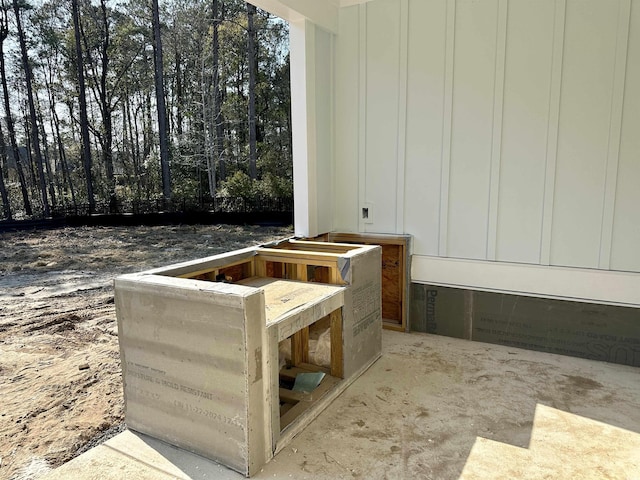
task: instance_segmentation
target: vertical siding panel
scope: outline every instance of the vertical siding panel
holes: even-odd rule
[[[627,63],[619,158],[618,175],[614,216],[610,269],[640,272],[640,111],[640,2],[633,0],[631,7],[631,17],[628,41]]]
[[[489,208],[487,232],[487,246],[486,259],[491,260],[496,260],[496,249],[498,225],[498,210],[502,148],[503,120],[506,50],[506,42],[508,11],[508,0],[498,0],[498,10],[496,50],[494,81],[492,136],[489,199]]]
[[[359,28],[358,49],[358,100],[358,110],[359,114],[358,121],[358,203],[356,207],[358,212],[358,221],[359,231],[365,232],[365,225],[361,213],[361,209],[364,205],[366,201],[366,185],[367,147],[366,139],[367,115],[368,106],[367,103],[367,4],[358,6],[359,12],[358,24]]]
[[[421,0],[410,0],[409,5],[408,34],[408,53],[406,147],[405,204],[405,230],[414,235],[413,252],[420,255],[438,255],[441,171],[443,130],[447,13],[447,0],[428,2]]]
[[[366,70],[367,80],[366,149],[366,201],[371,204],[372,224],[365,224],[365,230],[384,233],[394,233],[396,225],[396,199],[398,114],[400,29],[400,4],[392,0],[379,0],[367,4],[367,61]]]
[[[493,106],[498,4],[497,0],[484,1],[460,0],[456,6],[456,21],[452,126],[451,159],[449,185],[448,254],[455,257],[482,259],[486,258],[493,115]]]
[[[359,158],[358,154],[359,134],[359,31],[358,27],[359,11],[358,7],[351,7],[341,10],[339,26],[339,33],[336,38],[335,59],[336,57],[335,121],[334,135],[335,141],[334,172],[334,227],[338,230],[350,232],[358,231],[358,206],[359,202],[358,191],[358,178]]]
[[[599,268],[609,269],[610,265],[615,203],[618,172],[625,84],[626,64],[627,60],[630,18],[631,0],[621,0],[619,12],[612,100],[606,169],[605,191],[599,259]]]
[[[562,44],[562,29],[555,36],[560,39],[554,44],[554,21],[557,3],[553,0],[521,0],[509,4],[506,45],[505,92],[503,109],[502,148],[500,175],[496,251],[496,259],[501,261],[535,263],[539,262],[545,179],[545,161],[547,154],[547,135],[550,130],[557,132],[557,111],[559,103],[559,82],[561,63],[556,63],[556,70],[552,69],[555,48],[555,58],[561,58]],[[552,85],[552,72],[555,80],[555,120],[550,127],[550,104]]]
[[[566,0],[556,0],[556,9],[554,23],[552,73],[549,107],[549,121],[548,121],[544,195],[541,244],[540,251],[540,263],[544,265],[550,264],[555,186],[557,158],[562,80],[562,71],[566,22]]]
[[[446,15],[445,73],[444,82],[444,106],[441,163],[440,194],[439,239],[438,252],[440,256],[448,256],[449,193],[450,189],[450,175],[453,110],[454,71],[455,53],[456,0],[447,0]]]
[[[554,199],[551,252],[551,263],[555,265],[597,268],[599,259],[603,209],[605,176],[608,145],[619,4],[597,0],[568,0],[567,5],[557,160]]]
[[[414,235],[414,250],[417,254],[635,271],[640,270],[640,86],[640,0],[376,0],[365,4],[341,9],[339,32],[335,46],[335,101],[332,114],[335,120],[334,201],[336,229],[386,232],[405,231]],[[360,207],[370,201],[375,224],[362,222]]]
[[[409,0],[401,0],[400,7],[400,32],[399,67],[398,110],[397,153],[396,206],[396,220],[395,233],[404,233],[404,216],[405,180],[406,146],[407,136],[406,132],[407,118],[407,102],[408,94],[407,90],[408,68],[408,18]]]

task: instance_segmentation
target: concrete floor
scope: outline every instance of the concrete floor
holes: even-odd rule
[[[339,478],[388,479],[548,479],[615,479],[640,480],[640,369],[629,367],[423,334],[406,334],[384,331],[383,357],[351,386],[253,478],[335,479]],[[240,475],[212,462],[141,435],[126,432],[50,473],[45,479],[149,479],[172,478],[197,479],[241,479]]]

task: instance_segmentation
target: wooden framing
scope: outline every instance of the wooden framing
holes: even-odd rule
[[[380,291],[381,248],[373,246],[286,241],[279,244],[246,249],[118,277],[115,284],[125,398],[126,421],[131,428],[216,460],[248,476],[256,472],[324,409],[380,356],[382,315]],[[324,374],[319,384],[308,393],[292,391],[296,375],[312,372]],[[310,347],[310,342],[322,330],[324,347],[321,361]],[[280,357],[280,342],[290,341],[291,355]]]
[[[330,232],[314,238],[314,242],[304,242],[318,245],[328,241],[333,245],[353,246],[353,244],[378,245],[382,247],[382,306],[383,328],[398,331],[407,331],[408,305],[409,297],[408,293],[410,249],[410,235],[371,234]]]

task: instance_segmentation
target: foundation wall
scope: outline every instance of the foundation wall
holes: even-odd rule
[[[411,301],[410,324],[412,330],[534,350],[640,367],[640,309],[634,308],[558,300],[451,288],[413,283],[411,287]]]

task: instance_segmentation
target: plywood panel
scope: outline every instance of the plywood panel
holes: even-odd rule
[[[522,0],[509,4],[507,28],[500,178],[498,213],[496,259],[503,261],[537,263],[539,259],[543,209],[547,131],[549,118],[549,103],[553,46],[554,0]]]
[[[640,272],[640,125],[640,5],[637,1],[632,3],[628,48],[628,55],[625,86],[618,176],[614,218],[610,269]]]
[[[555,265],[590,267],[598,267],[599,259],[606,165],[611,117],[611,105],[618,19],[618,3],[595,0],[572,0],[567,2],[557,161],[550,261]]]
[[[335,154],[334,177],[335,181],[334,200],[334,226],[337,230],[356,232],[358,228],[358,161],[359,101],[359,15],[358,6],[341,9],[339,28],[339,33],[336,39],[335,57],[336,61],[335,116]]]
[[[367,34],[366,96],[367,100],[366,123],[366,195],[365,200],[371,204],[373,223],[364,225],[367,230],[382,233],[394,233],[396,225],[397,134],[398,126],[399,62],[400,3],[393,0],[380,0],[366,5]]]
[[[426,255],[438,255],[440,194],[442,139],[443,129],[447,0],[428,2],[421,0],[411,0],[409,4],[407,100],[406,159],[405,208],[405,230],[415,235],[414,252]]]
[[[402,246],[398,245],[383,245],[382,250],[382,315],[383,319],[390,320],[400,323],[402,322],[403,284],[404,286],[403,277],[403,263]]]
[[[454,71],[451,152],[447,243],[447,253],[451,256],[480,259],[486,258],[489,191],[493,117],[495,69],[495,56],[498,4],[497,0],[482,1],[460,0],[456,6]]]

